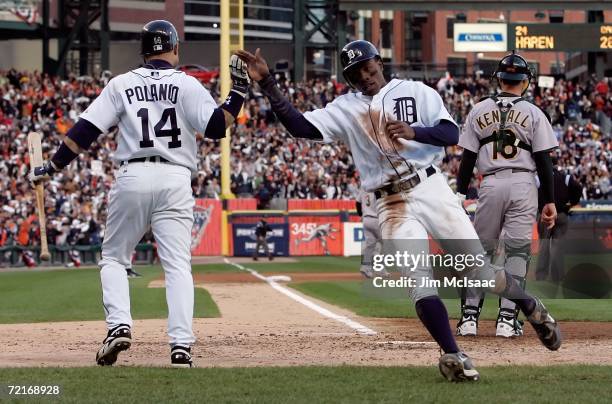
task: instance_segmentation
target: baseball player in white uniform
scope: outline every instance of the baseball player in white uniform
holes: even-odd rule
[[[226,127],[232,124],[242,105],[250,82],[245,67],[238,58],[233,57],[231,69],[234,85],[225,102],[219,107],[205,88],[194,78],[174,69],[179,61],[179,43],[177,31],[169,21],[155,20],[142,27],[141,43],[145,65],[113,78],[81,116],[51,160],[31,173],[31,181],[43,180],[66,166],[103,133],[107,133],[113,126],[118,126],[120,136],[114,158],[118,166],[109,196],[109,208],[100,264],[104,308],[108,330],[107,336],[96,356],[98,365],[111,365],[116,362],[118,353],[131,347],[131,321],[129,287],[126,269],[130,264],[132,251],[150,225],[158,245],[158,254],[165,273],[166,293],[168,308],[168,332],[171,349],[171,364],[175,367],[192,367],[191,345],[195,342],[192,326],[194,295],[190,250],[194,200],[191,189],[191,177],[197,170],[197,148],[195,132],[204,133],[205,137],[216,139],[224,137]]]
[[[366,41],[358,40],[345,45],[340,55],[346,80],[357,91],[338,97],[324,108],[300,114],[282,95],[258,49],[255,54],[238,50],[237,55],[247,64],[250,77],[258,82],[278,118],[293,136],[325,142],[341,141],[349,146],[360,174],[363,190],[375,193],[382,238],[393,243],[409,240],[414,254],[429,252],[428,232],[435,239],[460,239],[469,253],[484,255],[484,250],[468,217],[437,166],[445,153],[444,146],[458,143],[459,131],[437,92],[422,83],[395,79],[387,82],[383,75],[382,61],[375,46]],[[478,380],[479,374],[468,357],[458,347],[449,324],[447,311],[434,286],[420,286],[420,281],[432,277],[432,267],[420,266],[411,275],[417,286],[409,289],[421,321],[445,353],[440,359],[439,368],[443,376],[451,381]],[[516,301],[536,330],[542,343],[551,350],[559,349],[561,338],[558,325],[539,300],[528,295],[513,282],[506,282],[509,278],[503,270],[495,271],[489,264],[477,270],[469,271],[469,277],[496,282],[493,291]]]
[[[549,121],[540,108],[524,100],[521,96],[527,88],[532,77],[528,64],[520,55],[513,53],[502,58],[494,76],[499,82],[502,92],[497,96],[486,99],[476,104],[469,114],[459,143],[464,149],[457,182],[458,195],[464,200],[474,167],[483,175],[475,217],[475,228],[488,254],[492,257],[501,238],[504,252],[502,264],[506,270],[523,288],[531,255],[532,234],[538,207],[538,194],[534,172],[538,173],[545,201],[542,218],[550,228],[554,225],[556,211],[553,199],[553,169],[549,154],[558,144]],[[462,298],[462,315],[457,327],[457,335],[468,336],[477,336],[478,320],[484,299],[484,294],[464,291],[472,297]],[[522,326],[518,319],[518,310],[515,303],[505,298],[500,298],[498,315],[496,323],[496,336],[508,338],[523,335]]]

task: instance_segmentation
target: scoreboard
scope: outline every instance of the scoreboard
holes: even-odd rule
[[[589,23],[587,24],[508,24],[508,49],[539,51],[556,51],[560,52],[577,51],[612,51],[612,23]]]

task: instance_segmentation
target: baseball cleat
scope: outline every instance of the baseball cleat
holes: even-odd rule
[[[129,325],[125,324],[120,324],[109,331],[107,336],[103,342],[102,346],[96,355],[96,361],[99,366],[111,366],[117,361],[117,357],[120,352],[129,349],[131,345],[131,333]]]
[[[499,312],[496,323],[496,336],[501,337],[508,338],[521,336],[523,335],[522,324],[516,319],[514,310],[510,310],[501,308]]]
[[[126,270],[128,278],[136,278],[141,277],[143,276],[139,273],[138,273],[131,268],[126,268]]]
[[[536,302],[536,306],[531,315],[527,317],[527,319],[533,327],[543,345],[550,350],[558,350],[562,343],[562,337],[559,325],[550,315],[548,311],[541,301],[537,298],[534,298]]]
[[[478,323],[479,311],[478,307],[472,306],[464,306],[462,310],[462,316],[460,320],[457,325],[456,334],[458,336],[477,336]]]
[[[378,277],[382,277],[382,278],[386,279],[390,278],[390,274],[387,270],[383,269],[379,271],[377,271],[367,265],[362,265],[360,268],[360,272],[366,279],[370,279]]]
[[[391,275],[387,270],[383,268],[383,269],[379,271],[373,270],[373,273],[374,277],[381,277],[385,279],[389,279],[391,276]]]
[[[176,346],[172,347],[171,354],[171,363],[172,367],[181,368],[190,368],[195,367],[193,363],[192,358],[190,351],[190,347],[176,345]]]
[[[447,380],[452,382],[473,381],[479,381],[479,373],[474,367],[469,357],[464,352],[459,352],[457,353],[447,353],[442,356],[439,361],[439,369],[441,373]]]
[[[373,278],[373,274],[371,268],[367,266],[362,266],[361,265],[360,270],[361,275],[367,279],[369,279]]]

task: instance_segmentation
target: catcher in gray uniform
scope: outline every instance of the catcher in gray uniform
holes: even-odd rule
[[[502,91],[499,95],[480,101],[469,114],[458,144],[464,149],[457,180],[457,194],[464,200],[474,167],[484,177],[481,183],[475,219],[475,228],[488,255],[493,256],[498,247],[503,247],[505,257],[501,260],[505,269],[524,288],[527,269],[529,264],[533,225],[536,221],[538,194],[534,172],[538,173],[545,203],[541,217],[542,222],[549,228],[554,225],[557,213],[553,199],[553,169],[549,152],[559,146],[546,115],[536,106],[526,101],[522,96],[528,87],[532,77],[531,71],[524,58],[514,52],[502,58],[494,75]],[[468,336],[477,336],[478,320],[484,299],[482,293],[469,289],[463,291],[461,318],[457,326],[457,335]],[[523,335],[515,302],[500,297],[498,317],[496,324],[496,336],[511,337]]]
[[[364,240],[362,246],[362,257],[361,261],[360,272],[365,278],[370,279],[379,276],[385,278],[390,276],[389,272],[384,269],[377,271],[373,269],[373,256],[382,252],[382,239],[379,222],[378,215],[376,208],[376,199],[374,193],[369,193],[363,190],[359,190],[359,199],[357,202],[357,209],[358,213],[362,218],[364,236]]]

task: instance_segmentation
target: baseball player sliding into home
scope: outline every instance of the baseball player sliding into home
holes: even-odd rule
[[[474,166],[483,175],[475,217],[475,228],[488,255],[493,256],[499,240],[503,236],[504,257],[503,262],[504,269],[524,288],[526,275],[530,259],[532,234],[538,207],[538,193],[534,172],[539,176],[544,203],[541,219],[549,228],[553,226],[557,215],[553,198],[553,169],[549,152],[559,145],[546,115],[536,106],[524,100],[522,96],[533,77],[526,60],[514,52],[502,58],[494,75],[499,82],[501,93],[477,103],[467,116],[465,128],[458,143],[464,148],[457,181],[457,194],[464,201]],[[467,296],[462,299],[462,315],[457,327],[457,335],[468,336],[477,336],[478,320],[484,299],[483,293],[467,290]],[[513,337],[523,335],[522,327],[518,319],[518,310],[514,302],[500,297],[498,315],[496,323],[496,336]]]
[[[231,73],[234,84],[225,102],[219,107],[206,89],[196,79],[174,69],[179,61],[179,39],[175,28],[169,21],[158,20],[147,23],[142,29],[141,46],[144,65],[112,79],[82,115],[52,158],[30,174],[32,182],[46,179],[66,166],[97,139],[99,135],[118,124],[120,136],[114,158],[119,166],[109,196],[109,208],[100,264],[103,300],[108,332],[96,357],[98,365],[111,365],[116,362],[118,353],[131,347],[131,321],[129,287],[126,269],[130,264],[132,251],[150,225],[158,245],[158,254],[165,273],[166,293],[168,308],[168,332],[171,348],[171,364],[175,367],[193,367],[191,347],[195,340],[192,328],[194,288],[191,272],[191,233],[194,219],[191,177],[197,170],[197,154],[196,131],[212,139],[224,138],[226,128],[233,123],[242,106],[250,82],[243,63],[235,56],[232,61]]]
[[[376,48],[370,42],[358,40],[345,45],[340,55],[346,81],[358,91],[340,96],[323,108],[301,114],[282,95],[258,49],[255,54],[238,50],[237,55],[247,63],[249,76],[257,81],[279,119],[293,136],[325,142],[341,141],[349,146],[360,174],[363,188],[375,194],[379,221],[383,240],[408,241],[420,248],[412,254],[428,253],[428,232],[435,239],[460,239],[471,254],[484,254],[484,250],[468,217],[436,165],[444,156],[444,146],[457,144],[459,131],[437,92],[421,83],[394,79],[389,82],[384,78],[382,61]],[[479,374],[466,354],[457,346],[445,306],[433,286],[416,286],[409,290],[419,318],[444,352],[439,361],[439,370],[450,381],[479,380]],[[551,350],[558,349],[561,343],[559,326],[539,300],[526,294],[505,271],[486,265],[465,274],[473,279],[495,280],[493,291],[514,301],[526,315],[544,345]],[[432,277],[432,267],[420,266],[410,276],[420,285],[422,280]]]

